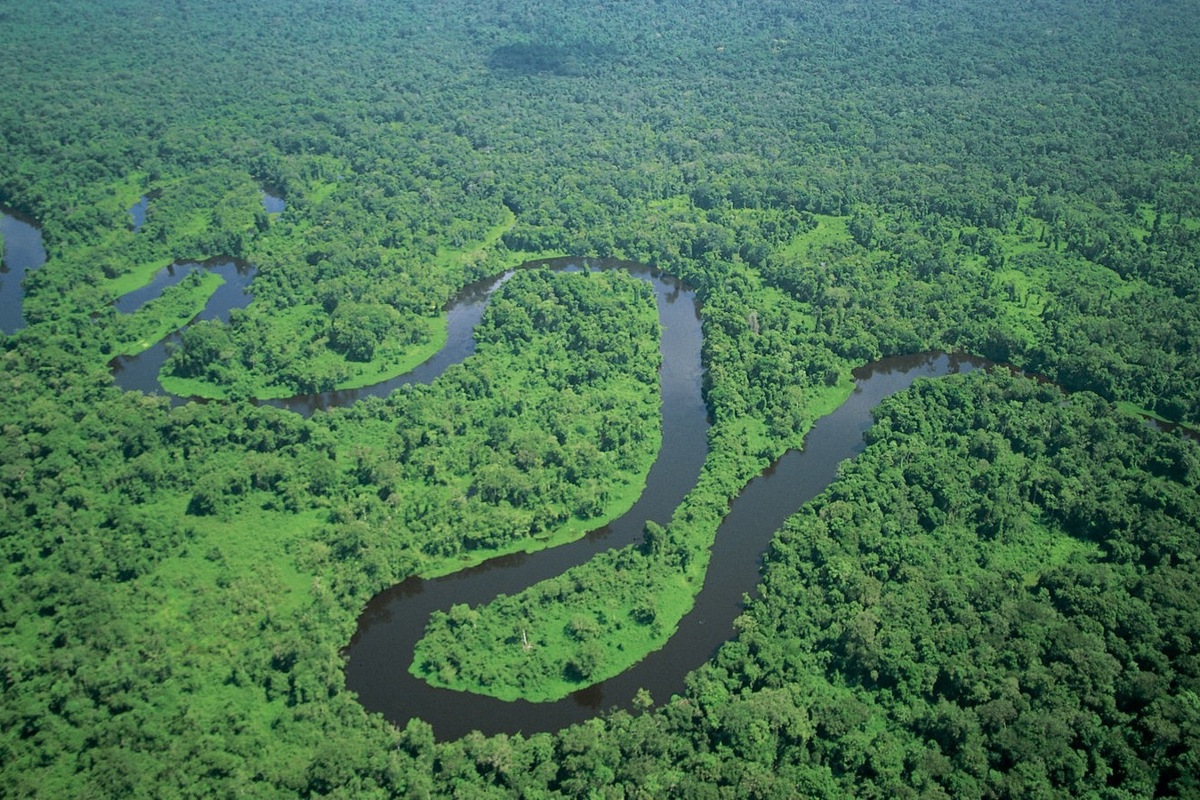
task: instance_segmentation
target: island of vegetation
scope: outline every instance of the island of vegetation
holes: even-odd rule
[[[1195,79],[1200,19],[1183,0],[808,2],[380,2],[61,2],[0,6],[6,80],[0,90],[0,205],[39,225],[48,258],[0,289],[23,312],[0,346],[0,794],[12,797],[1192,797],[1200,793],[1200,597],[1200,447],[1186,434],[1200,425],[1200,88]],[[660,447],[659,330],[648,285],[622,272],[519,271],[495,294],[477,331],[478,352],[432,382],[304,416],[257,401],[369,384],[404,373],[442,345],[446,303],[472,282],[551,255],[627,258],[686,280],[701,300],[707,456],[699,479],[670,520],[646,526],[646,538],[501,599],[452,605],[431,622],[427,642],[397,661],[446,686],[542,700],[594,682],[662,645],[702,584],[716,527],[736,494],[849,394],[852,368],[882,357],[942,348],[1007,362],[1041,381],[998,370],[925,382],[880,406],[864,452],[775,535],[735,632],[673,697],[648,695],[561,730],[440,738],[428,719],[389,720],[364,708],[346,685],[344,651],[370,598],[400,582],[574,539],[631,506]],[[223,279],[201,269],[130,312],[114,305],[171,264],[213,259],[253,265],[249,302],[224,321],[194,322]],[[110,364],[183,330],[160,376],[166,391],[210,400],[184,403],[117,387]],[[545,661],[501,662],[488,636]],[[519,642],[508,620],[541,614]],[[263,187],[286,204],[268,213]]]

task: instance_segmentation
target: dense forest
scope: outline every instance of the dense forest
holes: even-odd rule
[[[20,303],[24,323],[0,340],[0,794],[13,797],[557,797],[1198,797],[1200,768],[1200,448],[1188,433],[1200,426],[1200,20],[1182,0],[965,0],[570,3],[559,0],[101,2],[0,2],[0,206],[39,225],[48,258],[19,285],[0,274],[2,301]],[[496,292],[477,330],[478,351],[431,382],[304,417],[257,401],[373,383],[421,363],[446,339],[445,305],[472,281],[557,255],[631,259],[687,280],[701,301],[708,455],[698,482],[669,523],[646,525],[646,540],[528,589],[517,603],[555,607],[576,584],[551,661],[503,690],[531,698],[594,682],[619,628],[592,611],[613,597],[645,631],[634,656],[662,645],[702,584],[708,549],[728,502],[850,392],[852,368],[885,356],[935,349],[966,351],[1017,367],[925,382],[880,406],[864,452],[777,533],[730,638],[673,698],[648,696],[557,732],[440,739],[426,719],[385,721],[346,688],[343,653],[367,600],[411,575],[445,575],[490,557],[562,544],[624,513],[641,490],[659,447],[659,329],[647,284],[621,272],[519,271]],[[454,625],[513,614],[511,597],[436,616],[414,669],[450,687],[481,690],[492,644],[456,634]],[[115,305],[172,264],[213,259],[252,265],[251,302],[222,321],[193,323],[223,278],[202,268],[131,311]],[[117,388],[109,364],[184,328],[160,379],[193,403]],[[438,650],[484,648],[452,666]]]

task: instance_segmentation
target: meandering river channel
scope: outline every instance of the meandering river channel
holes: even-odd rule
[[[432,687],[408,674],[414,648],[432,611],[458,603],[478,604],[553,576],[603,550],[638,540],[645,519],[665,522],[674,506],[651,508],[642,505],[674,494],[674,488],[656,486],[658,466],[664,459],[693,466],[691,454],[674,454],[665,428],[662,452],[640,501],[620,520],[579,542],[531,555],[502,558],[434,581],[412,578],[373,598],[360,618],[358,630],[347,651],[347,683],[368,710],[378,711],[399,727],[415,716],[430,722],[438,740],[456,739],[475,729],[486,734],[549,731],[584,720],[612,706],[628,707],[638,688],[646,688],[659,703],[684,690],[685,675],[705,662],[734,633],[733,622],[743,608],[743,595],[755,593],[761,560],[774,532],[804,503],[816,496],[834,479],[838,464],[862,451],[863,433],[872,423],[871,410],[885,397],[907,387],[919,377],[935,377],[987,365],[984,361],[968,357],[933,353],[882,360],[857,370],[854,394],[832,414],[818,421],[806,439],[803,451],[791,451],[743,489],[719,528],[703,590],[667,645],[624,673],[555,703],[509,702]],[[700,434],[690,438],[685,431],[680,440],[691,449],[704,445]]]
[[[555,703],[508,702],[431,687],[408,673],[413,651],[431,612],[458,603],[479,604],[559,574],[604,550],[637,542],[647,519],[665,524],[696,481],[705,458],[708,422],[701,395],[701,332],[699,308],[693,291],[671,276],[628,262],[563,259],[541,262],[558,269],[624,269],[654,285],[662,330],[662,447],[640,498],[625,516],[574,543],[533,554],[502,557],[434,581],[412,578],[374,597],[361,614],[357,631],[347,648],[346,681],[368,710],[380,712],[399,727],[415,716],[430,722],[438,739],[454,739],[476,729],[488,734],[555,730],[615,706],[627,706],[641,687],[661,702],[684,689],[684,676],[707,660],[733,633],[732,623],[743,607],[743,595],[755,592],[762,555],[784,520],[833,481],[839,463],[861,451],[873,408],[885,397],[906,387],[919,377],[935,377],[986,365],[981,359],[935,353],[888,359],[855,370],[855,392],[834,413],[818,421],[806,439],[804,451],[791,451],[742,489],[719,528],[703,590],[667,645],[624,673]],[[490,296],[512,272],[465,288],[448,307],[449,340],[439,353],[412,372],[371,387],[290,398],[276,404],[305,414],[372,395],[384,395],[405,383],[428,382],[475,351],[473,333]],[[172,265],[148,287],[119,300],[119,309],[132,312],[194,268],[218,270],[226,280],[197,319],[228,319],[229,310],[249,303],[248,285],[254,270],[235,261],[218,261],[200,265]],[[162,392],[157,376],[166,354],[164,341],[143,354],[113,361],[115,381],[125,389]],[[5,215],[6,252],[32,253],[19,262],[22,271],[39,266],[40,236],[33,225]],[[14,292],[5,291],[3,324],[20,323],[20,296],[16,295],[16,317],[9,312]]]
[[[605,550],[638,542],[647,519],[665,524],[696,481],[705,458],[708,422],[701,394],[701,323],[695,293],[673,277],[634,263],[605,260],[560,259],[541,262],[558,269],[623,269],[653,284],[662,327],[662,447],[640,499],[623,517],[574,543],[533,554],[506,556],[437,580],[410,579],[373,598],[360,617],[357,632],[347,648],[346,682],[367,709],[380,712],[399,727],[415,716],[430,722],[438,739],[453,739],[477,729],[490,734],[555,730],[614,706],[627,706],[639,688],[646,688],[660,702],[683,690],[685,674],[705,662],[733,632],[732,621],[741,612],[743,595],[755,591],[762,554],[784,520],[831,483],[839,463],[862,449],[862,433],[872,423],[871,410],[883,398],[923,376],[938,376],[984,365],[981,360],[935,353],[884,360],[857,370],[855,392],[837,411],[819,421],[807,438],[805,450],[790,452],[744,489],[719,529],[705,586],[669,644],[625,673],[554,703],[509,702],[432,687],[409,674],[413,650],[431,613],[456,603],[481,604],[501,593],[513,594],[538,581],[553,577]],[[447,343],[435,356],[410,373],[371,387],[295,397],[273,403],[308,415],[321,408],[350,404],[368,395],[385,395],[405,383],[427,383],[474,352],[473,332],[491,295],[512,272],[466,287],[447,308],[449,335]],[[162,392],[156,376],[166,354],[163,342],[143,354],[114,363],[117,383],[125,388]],[[228,318],[229,310],[250,300],[245,291],[253,272],[230,261],[206,267],[221,271],[227,282],[206,308],[204,318]],[[165,281],[182,278],[178,266]],[[129,298],[130,310],[145,299]]]

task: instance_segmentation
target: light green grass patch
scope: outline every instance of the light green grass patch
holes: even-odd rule
[[[159,381],[164,391],[172,395],[185,398],[200,398],[216,400],[225,400],[229,398],[229,391],[224,388],[199,379],[184,378],[160,372]]]
[[[694,207],[690,199],[685,195],[674,195],[670,197],[650,201],[646,204],[646,208],[653,211],[662,211],[672,213],[690,213],[694,211]]]
[[[780,250],[781,254],[792,258],[801,259],[809,258],[837,244],[853,244],[854,240],[848,229],[849,216],[816,215],[817,227],[799,234]]]
[[[148,177],[148,173],[140,172],[130,174],[123,179],[110,185],[109,194],[117,208],[125,212],[139,202],[145,193],[144,185]]]
[[[128,271],[114,278],[106,280],[100,284],[105,289],[118,298],[149,284],[159,272],[175,262],[166,258],[135,265]]]
[[[1074,537],[1053,526],[1045,524],[1039,519],[1023,515],[1023,526],[1018,530],[1007,534],[999,540],[990,542],[982,549],[983,561],[980,566],[992,573],[1015,572],[1023,576],[1023,582],[1026,587],[1034,587],[1044,573],[1075,560],[1095,560],[1102,556],[1101,548],[1095,543]]]
[[[329,199],[333,194],[337,187],[337,183],[333,181],[314,181],[309,187],[308,194],[314,206],[319,205]]]
[[[516,224],[515,214],[508,208],[504,206],[502,220],[487,231],[483,238],[477,242],[457,248],[438,247],[434,262],[439,266],[446,267],[462,265],[469,265],[483,259],[488,249],[494,247],[500,241],[502,236]]]
[[[1152,420],[1170,425],[1176,425],[1185,430],[1189,431],[1194,435],[1200,435],[1200,426],[1192,424],[1179,422],[1168,419],[1150,410],[1129,401],[1116,401],[1115,405],[1121,412],[1142,418]]]
[[[680,621],[692,606],[694,586],[688,575],[660,567],[634,547],[600,554],[594,560],[509,597],[503,596],[476,610],[461,605],[434,617],[415,652],[410,672],[433,684],[510,700],[521,698],[535,702],[551,701],[625,671],[672,637]]]
[[[180,625],[188,625],[186,618],[193,591],[199,586],[219,587],[225,576],[252,576],[269,595],[261,598],[277,613],[289,613],[308,602],[313,576],[298,569],[290,552],[296,542],[312,537],[323,522],[325,512],[318,510],[295,511],[273,510],[262,507],[273,499],[265,493],[253,492],[226,512],[211,516],[191,516],[185,514],[190,498],[187,494],[169,496],[156,503],[174,518],[183,520],[196,534],[184,553],[161,563],[154,574],[168,586],[177,586],[188,590],[175,595],[159,610],[158,615]]]
[[[810,392],[806,397],[806,402],[810,413],[815,420],[832,413],[844,403],[853,392],[855,385],[854,377],[848,371],[839,375],[838,384]]]

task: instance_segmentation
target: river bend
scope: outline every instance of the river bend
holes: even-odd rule
[[[584,540],[535,554],[502,558],[434,581],[412,578],[374,597],[360,617],[358,630],[347,650],[346,682],[367,709],[380,712],[400,728],[417,716],[430,723],[438,740],[456,739],[476,729],[486,734],[551,731],[586,719],[610,707],[628,707],[637,691],[645,687],[659,703],[683,691],[685,674],[705,663],[734,632],[733,622],[743,609],[743,595],[755,593],[762,557],[772,537],[786,519],[833,481],[839,464],[864,449],[863,434],[873,421],[871,410],[887,396],[908,387],[919,377],[935,377],[982,367],[985,361],[968,357],[933,353],[882,360],[855,371],[856,385],[852,396],[835,411],[817,422],[806,438],[804,450],[790,451],[742,489],[718,530],[705,583],[694,605],[666,646],[624,673],[553,703],[511,702],[433,687],[407,673],[415,647],[432,612],[461,602],[476,605],[556,575],[605,549],[637,541],[646,518],[666,522],[638,504],[611,526]],[[665,430],[660,462],[676,458]],[[653,473],[643,499],[657,494]]]
[[[553,703],[510,702],[432,687],[409,674],[408,667],[431,612],[459,603],[480,604],[555,576],[605,550],[638,542],[647,519],[665,524],[697,479],[707,453],[708,420],[701,396],[701,326],[695,293],[671,276],[629,262],[559,259],[541,263],[560,269],[622,268],[653,284],[662,328],[662,447],[648,477],[646,490],[626,515],[574,543],[527,555],[505,556],[436,580],[411,578],[373,598],[360,616],[358,630],[347,647],[346,682],[369,711],[378,711],[399,727],[415,716],[430,722],[438,739],[455,739],[477,729],[486,734],[549,731],[582,721],[610,707],[627,707],[638,690],[645,687],[659,703],[684,690],[685,675],[705,662],[733,633],[733,622],[758,584],[762,555],[784,520],[831,483],[841,462],[861,451],[873,408],[886,396],[908,387],[916,378],[940,376],[987,365],[982,359],[933,353],[887,359],[855,370],[855,391],[842,406],[813,425],[802,451],[790,451],[744,487],[719,527],[704,587],[668,644],[624,673]],[[473,333],[491,295],[512,272],[464,288],[447,309],[449,336],[443,350],[411,372],[374,386],[295,397],[271,403],[308,415],[319,409],[350,404],[368,395],[384,396],[405,383],[428,383],[475,351]],[[7,212],[0,219],[6,243],[4,275],[0,281],[0,326],[7,334],[22,327],[20,279],[46,259],[37,227]],[[148,287],[118,301],[119,311],[131,312],[192,270],[202,268],[219,272],[225,280],[197,319],[228,319],[230,310],[247,305],[253,269],[236,261],[217,260],[203,264],[170,266]],[[139,355],[113,361],[116,384],[128,389],[162,394],[157,376],[165,358],[167,339]]]

